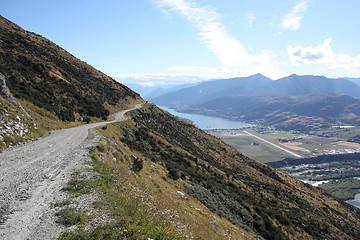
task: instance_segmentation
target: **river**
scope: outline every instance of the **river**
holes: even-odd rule
[[[178,112],[175,110],[165,106],[159,106],[160,108],[169,112],[175,116],[192,121],[195,126],[203,130],[222,129],[238,129],[250,127],[255,126],[253,125],[242,122],[227,119],[223,118],[209,116],[197,114],[187,113]]]

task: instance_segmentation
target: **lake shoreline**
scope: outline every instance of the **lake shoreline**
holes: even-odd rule
[[[167,106],[157,106],[160,108],[164,110],[181,119],[183,119],[193,124],[197,127],[203,130],[220,130],[241,129],[251,127],[255,127],[253,126],[255,125],[242,122],[224,118],[219,117],[215,117],[201,114],[187,113],[179,112],[171,107]]]

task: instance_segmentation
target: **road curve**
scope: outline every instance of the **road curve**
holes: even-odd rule
[[[122,111],[113,115],[116,120],[105,122],[93,123],[72,128],[53,131],[47,136],[32,142],[7,149],[0,153],[0,239],[8,240],[31,239],[55,239],[64,228],[53,221],[54,209],[51,208],[51,204],[63,199],[60,189],[65,186],[74,170],[85,166],[88,159],[88,147],[94,145],[99,138],[92,129],[110,123],[126,120],[125,113],[135,109],[141,108],[141,104],[137,104],[131,109]]]

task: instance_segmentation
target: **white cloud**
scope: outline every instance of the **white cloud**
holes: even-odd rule
[[[240,66],[250,66],[254,64],[261,64],[268,59],[267,51],[263,51],[260,55],[249,54],[240,42],[228,34],[225,26],[221,21],[221,16],[216,10],[210,7],[198,7],[194,1],[178,0],[157,0],[157,2],[161,8],[169,8],[169,10],[178,12],[182,15],[197,28],[200,36],[200,40],[205,43],[206,47],[216,55],[222,65],[229,67]],[[250,20],[255,17],[249,15]]]
[[[159,7],[168,14],[170,12],[178,12],[188,21],[194,25],[198,32],[200,41],[205,44],[206,48],[215,54],[219,61],[221,66],[215,72],[213,68],[206,69],[201,67],[203,69],[195,69],[198,67],[186,66],[173,67],[169,70],[188,71],[193,71],[198,70],[202,76],[215,76],[211,78],[223,78],[239,76],[247,76],[258,73],[261,73],[272,78],[282,77],[289,73],[280,72],[278,66],[281,65],[273,60],[274,55],[268,50],[263,50],[259,53],[254,53],[254,51],[247,51],[239,41],[230,35],[221,20],[221,15],[213,8],[208,6],[204,7],[199,7],[194,0],[155,0]],[[250,26],[252,26],[252,21],[256,18],[252,12],[246,15],[250,22]]]
[[[291,60],[294,65],[298,65],[301,63],[311,64],[312,63],[321,63],[326,65],[331,68],[341,68],[347,71],[352,72],[360,72],[360,55],[354,57],[344,54],[335,54],[332,49],[330,43],[331,45],[332,38],[329,38],[324,41],[324,43],[314,47],[306,46],[308,47],[300,46],[295,47],[289,46],[287,47],[288,53]]]
[[[172,67],[169,67],[168,70],[188,71],[198,71],[215,72],[224,72],[228,70],[227,68],[221,67],[213,67],[215,68],[210,67],[194,66],[176,66]]]
[[[300,27],[300,23],[303,17],[307,10],[309,2],[311,2],[308,0],[303,0],[292,8],[291,12],[285,15],[281,24],[280,25],[281,29],[298,30]]]
[[[125,84],[132,84],[134,83],[139,84],[145,87],[162,85],[175,84],[194,83],[211,79],[219,78],[219,75],[215,74],[203,74],[191,73],[193,74],[185,73],[168,74],[166,73],[147,73],[143,74],[119,74],[109,75],[118,81]]]

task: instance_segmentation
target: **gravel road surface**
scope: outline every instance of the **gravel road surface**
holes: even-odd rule
[[[50,204],[64,200],[65,197],[60,190],[64,187],[69,180],[72,172],[77,169],[83,168],[90,159],[88,156],[88,147],[95,145],[99,138],[93,128],[113,122],[122,121],[127,118],[123,115],[129,111],[140,108],[142,104],[137,104],[134,108],[123,111],[113,115],[115,119],[114,121],[89,124],[67,129],[53,131],[45,137],[19,146],[8,148],[0,153],[0,239],[8,240],[39,239],[56,239],[64,228],[64,227],[56,223],[54,217],[55,211]]]

